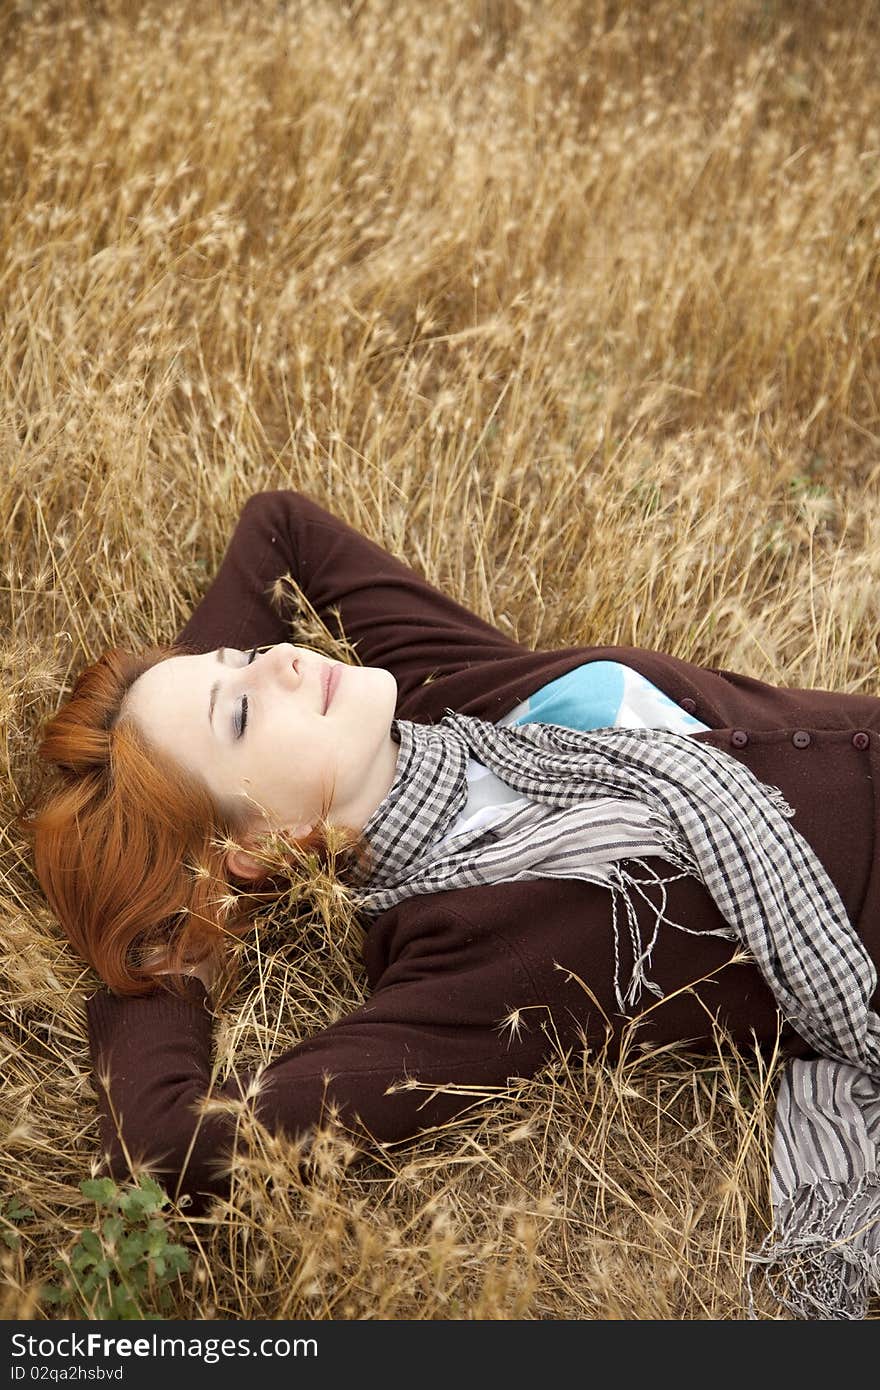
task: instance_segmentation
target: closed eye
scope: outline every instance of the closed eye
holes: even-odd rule
[[[248,711],[248,696],[243,696],[239,707],[240,715],[239,719],[234,721],[235,735],[236,739],[241,739],[244,735],[247,723]],[[253,648],[245,664],[251,664],[255,658],[257,652],[257,648]]]

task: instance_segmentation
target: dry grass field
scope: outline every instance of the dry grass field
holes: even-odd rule
[[[0,535],[0,867],[0,1125],[0,1316],[65,1317],[40,1295],[97,1214],[81,1187],[99,1156],[82,1001],[100,983],[66,946],[11,821],[34,785],[38,729],[104,648],[170,640],[207,587],[244,500],[260,488],[302,488],[492,622],[532,646],[630,642],[782,683],[880,692],[880,10],[872,0],[637,0],[293,0],[11,1],[0,9]],[[617,1066],[561,1055],[533,1080],[475,1098],[463,1121],[364,1165],[329,1134],[305,1186],[282,1143],[257,1134],[228,1201],[197,1221],[170,1204],[160,1219],[190,1255],[163,1313],[187,1319],[745,1319],[745,1258],[769,1229],[768,1177],[778,1059],[733,1053],[720,1038],[717,1058],[629,1050]],[[362,998],[357,924],[344,920],[329,882],[314,884],[314,912],[294,942],[277,912],[257,921],[240,951],[241,982],[217,1011],[217,1067],[276,1054]],[[138,1307],[157,1314],[162,1280],[151,1269]],[[328,633],[307,614],[296,640],[322,647]],[[785,1316],[759,1287],[757,1316]]]

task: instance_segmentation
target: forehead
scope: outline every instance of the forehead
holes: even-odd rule
[[[183,655],[165,659],[141,674],[129,689],[125,702],[128,711],[148,722],[151,716],[159,712],[157,708],[173,697],[175,706],[193,710],[199,700],[207,706],[208,679],[211,668],[216,666],[216,651],[202,655]],[[167,715],[170,711],[166,709],[162,712]]]
[[[202,672],[206,674],[210,667],[217,664],[216,660],[217,652],[204,654],[192,655],[180,655],[162,660],[141,675],[131,688],[133,692],[139,687],[143,690],[167,688],[184,683],[189,676]]]

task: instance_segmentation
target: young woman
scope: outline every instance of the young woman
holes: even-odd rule
[[[267,831],[320,849],[325,824],[351,832],[351,881],[366,893],[368,1002],[270,1063],[247,1102],[270,1130],[303,1137],[333,1108],[359,1142],[406,1140],[470,1104],[468,1089],[533,1075],[557,1047],[614,1047],[634,1013],[645,1042],[712,1047],[715,1021],[744,1043],[777,1041],[791,1057],[833,1056],[870,1071],[880,927],[876,802],[880,764],[880,698],[776,687],[726,670],[702,668],[649,649],[591,646],[532,651],[490,626],[299,491],[255,494],[245,506],[217,576],[174,644],[134,658],[116,650],[81,676],[71,698],[49,724],[40,753],[59,767],[66,783],[31,825],[37,874],[72,943],[110,986],[88,1000],[88,1024],[109,1172],[127,1177],[128,1159],[144,1160],[175,1195],[189,1194],[196,1210],[228,1189],[234,1115],[197,1115],[211,1076],[210,988],[229,933],[246,922],[219,906],[228,887],[272,888],[259,849]],[[349,639],[362,665],[339,663],[289,641],[290,621],[278,605],[279,579],[289,572],[330,630]],[[217,1097],[246,1097],[250,1070],[213,1089]],[[861,983],[840,982],[844,959]],[[840,996],[849,1013],[833,1020]]]

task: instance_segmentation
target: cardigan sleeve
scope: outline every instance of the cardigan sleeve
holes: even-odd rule
[[[279,578],[289,572],[334,636],[346,635],[362,664],[389,669],[398,683],[398,704],[426,681],[479,664],[518,655],[528,650],[426,581],[420,574],[302,492],[284,489],[254,494],[245,504],[217,574],[176,641],[204,653],[222,645],[241,647],[265,645],[289,639],[294,610],[290,588],[285,599],[271,598]]]
[[[119,1180],[143,1163],[178,1200],[186,1193],[192,1211],[201,1212],[210,1198],[227,1194],[240,1106],[232,1105],[199,1115],[204,1098],[244,1102],[271,1133],[299,1139],[332,1117],[362,1148],[405,1141],[479,1103],[479,1087],[502,1087],[510,1077],[532,1076],[546,1056],[547,1039],[538,1029],[515,1022],[532,1018],[536,1001],[531,978],[517,951],[428,896],[408,905],[410,911],[387,913],[377,938],[370,943],[372,974],[379,973],[369,1001],[264,1066],[246,1068],[211,1088],[211,1017],[203,984],[189,979],[185,1000],[163,993],[125,1000],[103,989],[86,1001],[91,1052],[97,1086],[105,1171]]]

